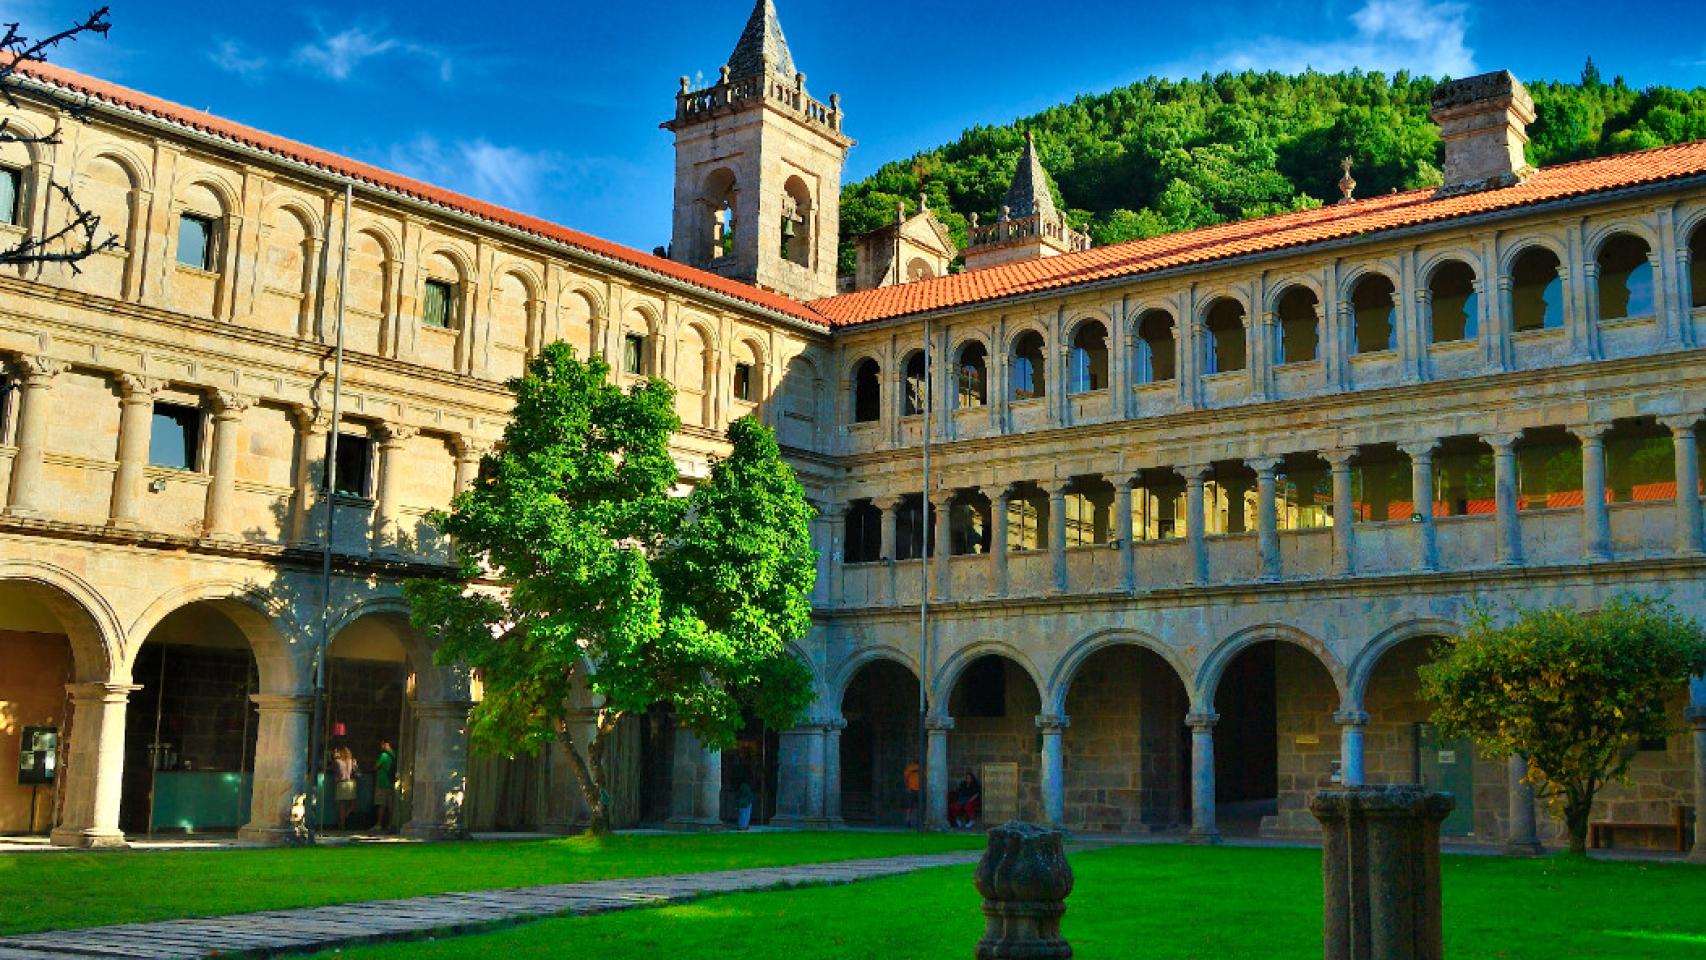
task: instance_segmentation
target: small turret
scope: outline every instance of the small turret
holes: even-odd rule
[[[1055,205],[1047,173],[1041,162],[1033,132],[1026,131],[1026,142],[1009,189],[1004,198],[997,222],[980,225],[974,217],[970,225],[970,243],[965,252],[965,269],[972,270],[1090,249],[1090,237],[1072,229]]]

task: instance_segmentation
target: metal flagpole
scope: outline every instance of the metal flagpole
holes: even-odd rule
[[[308,805],[305,825],[311,841],[318,837],[323,816],[320,779],[324,747],[322,741],[326,719],[326,655],[330,641],[338,439],[340,422],[350,225],[353,202],[353,183],[345,183],[333,370],[331,422],[326,446],[324,495],[325,539],[322,559],[320,629],[313,660],[314,668],[313,712],[309,737],[309,751],[305,767],[305,793]]]
[[[931,509],[930,447],[933,411],[933,364],[930,323],[926,316],[923,326],[924,352],[924,388],[922,448],[921,559],[921,588],[919,602],[919,713],[920,779],[918,830],[925,832],[928,812],[930,765],[928,754],[928,721],[929,617],[930,574],[934,527]]]

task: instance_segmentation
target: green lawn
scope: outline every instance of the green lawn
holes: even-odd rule
[[[983,926],[969,868],[946,868],[848,886],[723,896],[678,907],[541,921],[488,934],[350,950],[341,955],[352,960],[446,960],[450,958],[595,956],[609,960],[661,957],[737,957],[748,960],[839,960],[967,957]],[[1079,960],[1317,960],[1321,955],[1320,853],[1316,850],[1139,846],[1080,853],[1073,857],[1077,880],[1064,927]],[[1678,960],[1706,957],[1706,870],[1686,865],[1447,857],[1443,866],[1447,954],[1453,960],[1545,960],[1599,958]]]
[[[850,859],[980,847],[982,836],[891,833],[719,833],[715,834],[619,835],[598,842],[583,838],[454,844],[376,844],[300,849],[30,853],[0,857],[0,934],[192,916],[202,916],[460,891]]]

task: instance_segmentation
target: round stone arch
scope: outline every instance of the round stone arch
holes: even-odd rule
[[[1571,262],[1566,245],[1558,239],[1547,234],[1542,233],[1525,235],[1507,249],[1501,250],[1498,263],[1498,276],[1508,278],[1517,259],[1532,248],[1540,247],[1552,253],[1558,258],[1560,278],[1567,280],[1570,275]]]
[[[221,219],[234,215],[242,209],[239,193],[231,184],[205,170],[194,170],[179,178],[173,192],[173,203],[198,213],[212,214]],[[182,198],[198,188],[204,190],[213,196],[221,208],[215,211],[197,210],[186,205]]]
[[[1182,686],[1189,692],[1193,673],[1190,667],[1175,649],[1151,635],[1140,631],[1115,628],[1095,632],[1077,641],[1059,658],[1050,674],[1043,698],[1045,712],[1064,716],[1067,696],[1079,670],[1094,654],[1106,649],[1123,646],[1135,647],[1154,653],[1170,666]]]
[[[1479,251],[1465,246],[1449,246],[1430,251],[1417,263],[1416,274],[1418,295],[1429,290],[1434,274],[1448,264],[1459,263],[1469,268],[1474,278],[1476,293],[1485,293],[1485,267]]]
[[[417,699],[423,702],[467,700],[471,695],[468,670],[460,666],[439,666],[434,659],[435,641],[415,630],[410,619],[411,608],[402,596],[385,596],[362,599],[341,610],[331,623],[327,638],[334,643],[341,632],[358,621],[370,617],[387,618],[397,625],[400,640],[406,653],[409,664],[416,674]]]
[[[1063,344],[1069,347],[1073,344],[1079,331],[1085,324],[1093,322],[1101,325],[1111,344],[1119,326],[1110,315],[1101,311],[1091,310],[1073,316],[1063,327]]]
[[[1034,333],[1041,337],[1044,345],[1044,355],[1047,356],[1052,345],[1050,332],[1046,324],[1039,317],[1015,322],[1008,331],[1002,346],[1002,357],[1005,362],[1010,362],[1012,350],[1019,339],[1027,333]]]
[[[86,174],[91,166],[102,159],[117,165],[130,179],[131,190],[146,191],[151,189],[150,165],[137,156],[127,145],[115,142],[103,142],[90,145],[81,151],[75,163],[75,168],[80,176]]]
[[[76,574],[55,565],[33,561],[9,561],[0,563],[0,584],[19,583],[26,585],[53,614],[65,630],[72,654],[74,674],[78,682],[113,682],[128,674],[125,655],[126,635],[118,616],[106,598],[90,584]]]
[[[1283,642],[1299,647],[1313,654],[1329,674],[1342,701],[1347,687],[1347,671],[1342,663],[1323,642],[1302,630],[1285,624],[1271,623],[1249,627],[1235,633],[1219,644],[1203,662],[1190,689],[1193,711],[1213,714],[1215,695],[1227,665],[1246,649],[1267,641]]]
[[[1001,641],[985,640],[971,643],[958,649],[939,667],[929,688],[933,713],[940,713],[946,706],[956,684],[967,666],[985,656],[997,656],[1014,662],[1031,679],[1040,701],[1047,691],[1046,681],[1029,657],[1010,644]]]
[[[1339,303],[1348,305],[1357,286],[1366,279],[1372,276],[1379,276],[1391,283],[1394,311],[1400,310],[1402,306],[1400,302],[1402,289],[1401,279],[1397,271],[1389,265],[1377,262],[1355,264],[1339,278],[1337,299]]]
[[[1636,217],[1620,216],[1594,226],[1584,239],[1583,245],[1585,262],[1597,264],[1600,252],[1606,242],[1620,234],[1627,234],[1648,244],[1649,255],[1656,256],[1660,248],[1659,233],[1649,225]]]
[[[881,645],[862,648],[842,662],[833,674],[827,674],[824,678],[824,692],[833,698],[832,704],[835,713],[839,714],[849,686],[863,667],[879,661],[891,662],[907,670],[916,679],[919,675],[916,659],[896,647]]]
[[[1326,302],[1325,287],[1318,278],[1310,274],[1295,274],[1277,278],[1267,285],[1263,302],[1263,314],[1270,314],[1277,311],[1281,299],[1292,290],[1299,288],[1309,291],[1316,297],[1316,307],[1318,311],[1323,309]]]
[[[284,213],[296,217],[308,238],[317,239],[322,235],[323,231],[319,216],[306,204],[294,197],[286,197],[270,203],[262,211],[261,222],[266,225],[274,215]]]
[[[1347,712],[1359,712],[1363,710],[1369,682],[1384,656],[1393,649],[1407,641],[1415,638],[1456,636],[1461,630],[1460,625],[1448,620],[1432,618],[1420,618],[1395,625],[1379,633],[1361,649],[1349,667],[1348,680],[1343,690],[1342,709]]]
[[[1204,291],[1196,298],[1194,314],[1192,321],[1194,326],[1200,328],[1206,325],[1209,314],[1214,306],[1223,300],[1235,303],[1242,310],[1244,327],[1248,328],[1253,321],[1254,315],[1252,299],[1248,290],[1241,285],[1218,286]]]
[[[260,691],[267,694],[305,694],[311,685],[309,636],[282,600],[247,582],[210,579],[170,590],[149,604],[128,629],[123,670],[128,677],[137,655],[150,634],[173,612],[198,603],[207,603],[229,618],[248,642],[259,675]]]

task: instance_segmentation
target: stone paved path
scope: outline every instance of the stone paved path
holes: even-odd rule
[[[682,902],[713,894],[761,890],[804,884],[842,884],[941,866],[976,863],[981,849],[931,855],[922,855],[443,894],[398,900],[364,902],[206,918],[140,923],[0,937],[0,960],[88,960],[92,958],[132,958],[166,960],[236,954],[264,955],[318,951],[349,944],[468,931],[520,918],[589,914]]]

